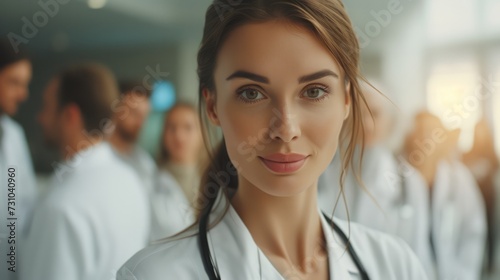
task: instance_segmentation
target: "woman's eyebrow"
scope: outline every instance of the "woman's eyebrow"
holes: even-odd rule
[[[239,70],[230,75],[226,80],[228,81],[232,79],[239,78],[243,78],[252,80],[258,82],[268,84],[270,80],[266,77],[253,73],[246,71]],[[299,78],[299,83],[304,83],[316,80],[322,78],[326,76],[331,76],[337,78],[338,78],[338,75],[334,72],[330,70],[323,70],[318,72],[304,76]]]
[[[332,76],[338,79],[340,77],[335,72],[326,69],[318,72],[301,77],[298,80],[300,84],[312,81],[328,76]]]
[[[230,75],[226,80],[228,81],[235,78],[243,78],[252,80],[258,82],[262,83],[269,84],[269,79],[263,76],[256,74],[250,72],[244,71],[239,70]]]

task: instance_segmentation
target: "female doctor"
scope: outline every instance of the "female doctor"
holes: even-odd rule
[[[357,80],[359,76],[358,67],[359,45],[348,17],[340,0],[318,0],[314,1],[294,0],[247,0],[230,6],[216,0],[207,10],[204,35],[198,57],[201,107],[211,123],[222,128],[223,140],[215,152],[211,163],[202,180],[199,202],[199,215],[195,224],[184,232],[160,244],[152,245],[132,257],[119,271],[117,279],[155,280],[160,279],[373,279],[421,280],[427,279],[421,265],[404,242],[374,231],[339,220],[332,221],[319,210],[317,202],[317,180],[333,158],[339,141],[349,141],[345,163],[349,164],[353,150],[353,143],[361,129],[359,108],[362,101]]]

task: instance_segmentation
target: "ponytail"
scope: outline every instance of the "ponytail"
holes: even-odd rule
[[[230,160],[224,139],[223,139],[216,149],[210,160],[210,163],[203,175],[201,181],[199,194],[196,206],[196,216],[198,221],[202,215],[207,215],[210,213],[220,191],[222,191],[226,198],[229,199],[237,189],[238,185],[238,181],[237,170]]]

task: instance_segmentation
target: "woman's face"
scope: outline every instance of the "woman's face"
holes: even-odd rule
[[[197,115],[192,109],[182,107],[178,107],[169,112],[165,123],[164,134],[164,144],[172,160],[177,163],[188,164],[193,164],[197,161],[202,144],[202,138]]]
[[[209,116],[214,123],[221,126],[231,161],[238,169],[241,182],[246,181],[269,195],[284,197],[293,196],[316,184],[319,177],[331,161],[337,148],[340,131],[349,109],[349,103],[344,74],[330,53],[310,31],[302,27],[281,20],[263,23],[248,24],[235,29],[229,36],[219,51],[215,72],[215,93],[204,92]]]

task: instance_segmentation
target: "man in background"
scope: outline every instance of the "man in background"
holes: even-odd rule
[[[138,140],[144,124],[148,117],[150,110],[150,102],[149,98],[151,93],[141,83],[132,81],[125,81],[120,83],[120,96],[119,100],[114,102],[113,111],[113,121],[115,125],[115,129],[108,139],[120,157],[136,171],[141,180],[142,185],[149,194],[152,191],[155,177],[157,170],[156,165],[152,157],[143,149],[137,145]]]
[[[150,223],[148,200],[136,175],[116,154],[109,143],[103,140],[110,131],[113,101],[118,99],[118,91],[114,77],[108,69],[96,64],[85,64],[69,68],[53,78],[49,83],[43,95],[43,107],[39,117],[46,144],[60,152],[63,161],[56,170],[49,193],[44,198],[36,209],[27,242],[23,247],[23,256],[20,276],[22,280],[38,280],[42,279],[59,280],[106,280],[113,279],[118,268],[131,256],[146,245],[148,238]]]

